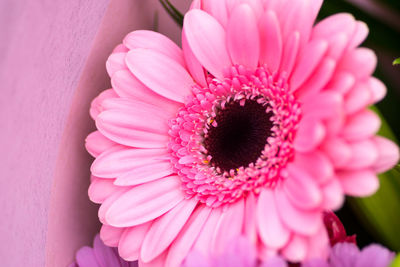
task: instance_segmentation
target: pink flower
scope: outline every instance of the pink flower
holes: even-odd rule
[[[380,124],[379,117],[367,108],[385,95],[385,85],[371,76],[376,64],[376,56],[368,49],[358,47],[368,33],[366,25],[347,14],[338,14],[313,25],[322,0],[278,0],[212,1],[195,1],[184,19],[182,49],[160,34],[148,31],[137,31],[129,33],[108,59],[106,67],[111,78],[112,89],[106,90],[93,101],[91,113],[98,130],[87,137],[87,149],[96,158],[91,169],[93,179],[88,193],[92,201],[100,203],[99,218],[102,223],[101,238],[107,245],[117,246],[121,256],[128,260],[139,260],[140,266],[179,266],[191,248],[205,254],[222,252],[232,239],[243,234],[258,248],[257,258],[265,259],[277,254],[293,262],[316,257],[326,257],[329,246],[328,236],[323,223],[323,211],[340,208],[345,195],[366,196],[374,193],[380,185],[376,174],[392,167],[399,158],[398,149],[391,141],[375,136]]]
[[[100,239],[99,235],[96,236],[94,240],[93,248],[85,246],[79,249],[76,254],[76,262],[72,263],[69,267],[136,267],[138,266],[137,262],[127,262],[119,257],[118,252],[115,248],[107,247]]]

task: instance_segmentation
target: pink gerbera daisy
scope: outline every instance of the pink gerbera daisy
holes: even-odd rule
[[[258,249],[258,257],[263,260],[278,254],[293,262],[327,255],[329,244],[322,217],[324,210],[340,208],[345,195],[366,196],[375,192],[380,184],[376,174],[392,167],[398,160],[398,149],[391,141],[375,136],[380,124],[378,116],[366,108],[384,97],[386,86],[371,76],[376,64],[376,57],[371,50],[358,47],[368,34],[367,26],[347,14],[338,14],[313,25],[323,0],[244,0],[194,1],[184,19],[182,49],[161,34],[149,31],[136,31],[127,35],[122,44],[115,49],[106,64],[113,88],[104,92],[93,101],[91,112],[98,130],[87,137],[87,149],[96,159],[92,166],[92,181],[89,191],[90,200],[102,204],[98,214],[102,223],[101,238],[108,245],[117,246],[121,256],[128,260],[139,260],[140,266],[179,266],[189,251],[194,249],[206,255],[210,251],[220,253],[236,236],[245,235]]]

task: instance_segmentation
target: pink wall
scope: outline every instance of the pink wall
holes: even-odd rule
[[[67,1],[35,0],[16,1],[6,0],[0,2],[0,152],[0,252],[1,266],[66,266],[73,258],[74,253],[79,246],[90,243],[97,228],[96,211],[97,207],[89,202],[86,193],[91,159],[83,148],[84,138],[94,127],[88,115],[89,101],[100,91],[110,86],[103,64],[107,55],[126,33],[134,29],[151,28],[155,12],[159,5],[157,0],[71,0]],[[160,9],[160,30],[179,41],[176,25]],[[180,0],[186,7],[189,1]]]

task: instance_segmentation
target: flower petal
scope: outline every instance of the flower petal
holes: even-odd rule
[[[280,65],[283,47],[281,34],[280,29],[279,22],[274,12],[270,10],[264,12],[259,22],[260,40],[260,65],[266,64],[268,69],[272,72],[277,71]]]
[[[168,99],[156,93],[150,89],[141,82],[128,70],[122,70],[115,73],[111,79],[111,83],[113,87],[116,92],[120,97],[125,98],[131,99],[153,105],[161,108],[169,112],[176,112],[176,111],[180,105],[176,102]]]
[[[208,86],[207,85],[205,74],[205,71],[203,67],[197,59],[193,53],[189,45],[184,31],[182,31],[182,47],[186,64],[189,71],[194,80],[200,85],[204,87]]]
[[[289,199],[293,205],[301,209],[310,210],[316,208],[321,204],[322,200],[322,196],[319,188],[317,183],[305,172],[298,168],[293,164],[287,166],[287,170],[289,175],[284,184],[284,190]]]
[[[98,266],[98,263],[94,253],[94,251],[92,248],[85,246],[78,250],[77,254],[76,255],[76,261],[79,267],[80,266]]]
[[[374,71],[377,64],[377,59],[376,55],[372,50],[365,48],[356,48],[358,49],[351,50],[344,55],[341,61],[338,66],[339,70],[351,72],[357,79],[362,79],[371,76]]]
[[[128,261],[134,261],[139,259],[140,250],[144,239],[151,225],[151,221],[147,223],[142,224],[132,227],[126,228],[121,237],[118,247],[118,252],[122,258]]]
[[[192,213],[198,202],[196,199],[192,199],[183,201],[175,207],[161,217],[154,221],[143,242],[141,252],[141,259],[145,262],[150,262],[158,256],[167,249],[167,248],[173,241],[179,233],[182,228],[189,218]]]
[[[181,50],[174,42],[164,35],[154,31],[144,30],[137,30],[130,33],[124,38],[123,43],[131,50],[139,48],[149,49],[163,54],[169,57],[180,64],[181,66],[185,66],[183,55]]]
[[[351,49],[357,47],[365,40],[368,35],[369,31],[367,24],[361,21],[356,21],[356,23],[354,31],[351,37],[352,37],[350,41],[348,46],[350,50]]]
[[[310,236],[307,241],[308,246],[306,259],[311,259],[320,258],[324,259],[328,257],[330,249],[329,239],[328,234],[325,227],[321,227],[319,231],[314,235]],[[315,265],[315,267],[322,267],[324,266]]]
[[[344,193],[340,183],[338,179],[334,178],[329,181],[324,185],[321,187],[323,198],[323,205],[324,209],[329,210],[338,210],[343,204],[345,199],[344,197]]]
[[[95,119],[96,121],[97,116],[104,110],[102,105],[103,101],[110,98],[114,98],[119,97],[113,89],[109,89],[100,93],[91,103],[90,111],[90,115],[94,121]]]
[[[120,70],[127,70],[127,67],[125,63],[126,52],[122,53],[112,53],[108,58],[106,62],[106,68],[108,73],[110,77],[112,77],[114,73]]]
[[[194,84],[194,81],[185,68],[176,61],[161,53],[146,49],[139,48],[129,51],[126,58],[126,63],[130,71],[145,85],[158,94],[174,101],[182,103],[184,102],[184,98],[191,93],[191,88]]]
[[[307,152],[312,150],[318,145],[319,145],[325,136],[325,129],[322,123],[314,118],[310,117],[304,117],[300,122],[299,128],[296,135],[294,142],[294,146],[297,151],[303,152]]]
[[[385,96],[387,91],[386,87],[383,83],[383,82],[379,80],[374,77],[370,77],[368,81],[370,93],[372,97],[371,98],[371,102],[368,104],[373,104],[382,100]]]
[[[296,66],[290,80],[291,88],[292,90],[296,90],[302,83],[306,81],[321,61],[328,47],[328,43],[324,40],[315,40],[308,43],[305,47],[298,59]]]
[[[282,255],[288,260],[292,262],[300,262],[306,258],[308,246],[307,241],[305,238],[298,235],[294,235],[289,242],[281,251]]]
[[[322,145],[321,148],[329,158],[333,165],[333,166],[338,167],[344,166],[348,161],[351,157],[351,149],[349,145],[343,140],[340,138],[335,138],[337,137],[333,138],[330,138],[325,140]]]
[[[372,96],[367,84],[365,83],[358,83],[346,94],[345,98],[344,107],[346,111],[346,113],[350,115],[355,113],[361,110],[366,107],[369,103],[371,103]]]
[[[88,192],[89,197],[91,201],[98,204],[102,203],[110,196],[114,193],[120,190],[113,184],[113,179],[104,179],[96,177],[93,177],[93,178],[89,187]]]
[[[191,249],[209,216],[212,209],[204,205],[200,205],[191,216],[189,220],[185,225],[175,240],[170,247],[165,263],[165,266],[172,267],[179,267],[188,253]]]
[[[114,184],[120,186],[128,186],[139,185],[145,183],[165,177],[174,173],[172,166],[170,161],[160,161],[158,162],[154,162],[151,164],[140,166],[131,170],[131,171],[120,176],[115,180]]]
[[[235,204],[230,204],[222,214],[215,232],[216,233],[212,241],[211,247],[213,252],[219,253],[223,253],[230,241],[231,242],[236,238],[240,236],[243,228],[244,216],[244,200],[242,199],[234,203]]]
[[[399,147],[393,142],[385,138],[378,136],[374,137],[373,136],[373,141],[378,151],[378,157],[376,161],[373,165],[373,168],[375,172],[381,173],[393,167],[399,160]]]
[[[92,174],[104,178],[114,178],[125,173],[130,171],[135,168],[140,166],[147,165],[159,160],[166,159],[167,152],[166,149],[136,149],[121,147],[119,146],[108,150],[100,155],[93,163],[91,169]]]
[[[125,227],[138,225],[154,219],[164,214],[170,210],[183,200],[185,196],[180,187],[181,183],[180,178],[176,176],[171,176],[134,187],[114,201],[114,202],[109,208],[106,213],[106,220],[108,224],[118,227]]]
[[[344,192],[349,195],[359,197],[363,197],[371,195],[376,192],[379,187],[379,181],[377,177],[374,172],[367,170],[361,170],[357,171],[353,171],[339,172],[338,176],[342,185]]]
[[[253,193],[249,193],[246,199],[245,200],[245,211],[244,230],[244,234],[247,238],[252,244],[256,244],[257,240],[257,204],[256,199]]]
[[[317,94],[311,99],[305,102],[302,106],[302,110],[303,114],[311,114],[315,117],[319,118],[324,119],[337,116],[341,113],[342,109],[343,100],[341,94],[332,90],[324,90]]]
[[[275,197],[272,190],[268,189],[261,190],[258,200],[257,209],[257,225],[261,240],[265,243],[266,246],[274,248],[280,248],[284,246],[288,241],[290,236],[290,232],[282,223],[279,215],[278,214],[278,208],[276,204]]]
[[[322,224],[322,215],[320,211],[307,211],[299,209],[293,206],[287,197],[283,190],[277,188],[275,191],[275,196],[277,208],[280,217],[285,225],[289,228],[297,233],[305,235],[312,235],[316,233]]]
[[[260,53],[260,43],[257,22],[255,18],[255,15],[250,6],[246,4],[242,4],[235,7],[229,19],[227,31],[227,44],[231,59],[234,64],[242,65],[248,68],[255,69],[257,66]]]
[[[226,36],[224,28],[219,24],[217,20],[205,12],[197,9],[194,9],[185,14],[183,30],[189,45],[193,53],[202,65],[212,74],[219,79],[223,79],[223,69],[232,65],[226,47]]]
[[[100,236],[102,241],[108,246],[113,247],[117,247],[122,234],[126,228],[112,227],[114,226],[105,225],[103,224],[100,231]]]
[[[378,116],[372,111],[368,110],[364,110],[360,112],[353,115],[348,118],[344,127],[341,132],[344,138],[349,141],[355,141],[360,140],[371,137],[376,134],[379,129],[380,125],[380,120]]]
[[[98,157],[100,154],[109,149],[115,145],[117,145],[116,143],[110,140],[103,135],[98,131],[94,131],[87,136],[85,140],[85,146],[88,152],[94,157]]]
[[[349,144],[352,152],[351,153],[351,157],[347,163],[342,169],[351,170],[364,168],[369,167],[377,160],[378,156],[378,152],[376,147],[373,141],[366,139],[368,140],[364,140],[355,142]]]
[[[297,58],[300,42],[300,35],[298,31],[294,32],[288,37],[287,42],[284,42],[282,56],[282,58],[280,66],[280,73],[286,73],[287,76],[290,76]]]

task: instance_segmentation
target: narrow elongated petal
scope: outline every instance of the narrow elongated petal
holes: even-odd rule
[[[106,62],[106,68],[109,75],[111,78],[114,74],[114,73],[120,70],[127,70],[127,67],[125,63],[126,52],[122,53],[115,53],[111,54]]]
[[[100,232],[100,237],[102,241],[103,241],[105,245],[113,247],[118,247],[119,241],[122,235],[122,234],[126,228],[120,228],[107,225],[102,225]]]
[[[151,221],[143,224],[132,227],[126,228],[121,237],[118,247],[118,251],[121,257],[128,261],[134,261],[139,259],[140,251],[142,243],[151,225]]]
[[[226,42],[226,32],[216,19],[203,11],[194,8],[185,15],[183,29],[189,45],[193,53],[202,65],[212,74],[219,79],[223,79],[223,69],[232,65],[227,51]]]
[[[234,9],[230,17],[227,30],[227,43],[232,62],[235,64],[239,64],[252,69],[257,68],[260,52],[260,42],[257,24],[254,13],[249,5],[245,4],[241,4]]]
[[[285,256],[285,258],[292,262],[299,262],[303,260],[306,257],[308,248],[307,240],[303,237],[296,235],[291,238],[291,239],[288,244],[288,245],[283,248],[281,253]]]
[[[111,195],[119,190],[113,183],[113,179],[105,179],[94,177],[93,178],[89,187],[88,192],[88,193],[90,200],[94,202],[99,204],[104,202]]]
[[[111,205],[106,214],[106,220],[110,225],[120,227],[135,226],[152,220],[162,215],[170,210],[185,198],[180,186],[181,183],[179,177],[171,177],[173,176],[157,180],[152,182],[134,187],[120,197]]]
[[[266,64],[267,68],[273,72],[278,70],[280,65],[283,47],[280,29],[279,23],[275,13],[269,9],[262,15],[259,22],[260,40],[260,65]]]
[[[107,138],[98,131],[95,131],[90,134],[87,137],[85,141],[85,146],[89,153],[94,157],[98,157],[100,154],[109,149],[115,145],[117,145],[116,143]]]
[[[198,201],[193,199],[191,200],[183,201],[174,208],[154,222],[146,236],[143,242],[141,253],[141,257],[144,262],[150,262],[162,253],[169,246],[179,233],[182,228],[189,218],[197,204]]]
[[[376,192],[379,186],[379,181],[376,175],[372,171],[366,170],[360,170],[358,171],[352,171],[342,172],[338,174],[342,186],[345,193],[352,196],[363,197],[371,195]]]
[[[154,31],[142,30],[138,30],[130,33],[124,38],[123,43],[131,50],[138,48],[143,48],[152,50],[164,54],[177,62],[183,66],[185,66],[181,49],[171,40],[164,35]]]
[[[130,71],[144,84],[158,94],[172,100],[183,103],[184,97],[190,94],[191,87],[194,85],[194,81],[184,67],[174,60],[161,53],[146,49],[139,48],[129,51],[126,58],[126,63]]]
[[[378,172],[379,173],[383,172],[393,167],[399,160],[399,147],[393,142],[385,138],[378,136],[377,136],[373,138],[373,141],[376,147],[378,152],[378,156],[376,161],[374,162],[373,166],[374,170]]]
[[[280,218],[278,209],[273,191],[268,189],[264,189],[260,193],[257,206],[257,225],[260,236],[263,242],[269,247],[276,248],[280,248],[284,246],[288,241],[290,236],[290,232],[282,223]]]
[[[364,110],[356,114],[355,114],[348,119],[342,131],[342,134],[345,139],[351,141],[361,140],[373,136],[377,132],[380,126],[380,120],[378,116],[373,112],[369,110]]]

